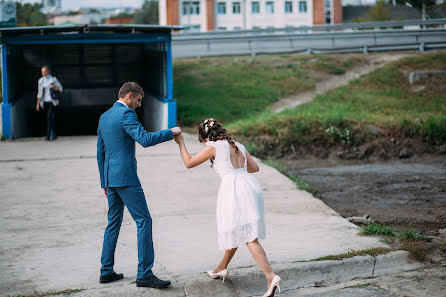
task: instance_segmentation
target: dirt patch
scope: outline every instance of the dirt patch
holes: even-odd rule
[[[320,192],[322,200],[344,217],[370,215],[372,219],[400,229],[409,225],[413,228],[428,234],[436,235],[437,230],[446,228],[446,157],[438,157],[418,158],[357,165],[342,165],[337,161],[336,167],[312,168],[301,168],[310,164],[297,160],[280,161],[282,166],[286,166],[288,174],[295,176],[310,184]],[[328,161],[323,161],[325,165]]]

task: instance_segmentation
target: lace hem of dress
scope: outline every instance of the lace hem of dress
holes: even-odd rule
[[[257,238],[264,239],[265,237],[265,227],[263,221],[260,220],[255,223],[250,223],[238,226],[229,232],[219,232],[218,240],[219,244],[219,250],[226,250],[238,247],[247,243],[253,241]]]

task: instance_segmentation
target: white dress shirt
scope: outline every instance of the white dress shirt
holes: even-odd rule
[[[128,108],[129,108],[127,104],[122,101],[118,100],[116,101],[122,104]]]
[[[51,102],[56,106],[59,104],[59,100],[55,100],[51,98],[50,89],[50,84],[54,84],[56,88],[60,89],[61,93],[63,90],[63,88],[61,84],[56,77],[55,77],[50,74],[46,75],[48,76],[44,76],[39,79],[38,84],[38,89],[37,98],[41,98],[40,103],[41,107],[43,108],[43,107],[44,102]]]

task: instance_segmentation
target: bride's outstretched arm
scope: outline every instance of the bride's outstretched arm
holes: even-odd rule
[[[215,153],[216,151],[214,147],[208,146],[207,146],[197,154],[196,155],[192,157],[187,150],[186,146],[185,145],[183,136],[182,134],[174,137],[175,140],[179,146],[180,150],[181,156],[185,165],[188,169],[195,167],[205,162],[210,159],[215,157]]]

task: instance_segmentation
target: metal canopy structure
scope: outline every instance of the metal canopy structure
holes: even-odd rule
[[[107,33],[134,33],[132,34],[141,33],[170,33],[175,30],[181,30],[185,28],[184,26],[169,26],[147,25],[129,25],[77,25],[55,26],[46,26],[24,27],[4,28],[0,29],[0,35],[3,36],[34,35],[38,34],[43,35],[48,34],[69,33],[67,34],[80,33],[96,32]]]
[[[94,134],[99,115],[111,106],[116,99],[119,87],[126,81],[134,81],[141,85],[145,91],[145,97],[142,108],[139,112],[140,119],[147,130],[157,130],[176,126],[176,103],[173,97],[173,84],[171,38],[171,31],[184,28],[179,26],[128,25],[86,25],[84,26],[50,26],[0,29],[2,60],[2,93],[3,97],[2,110],[3,134],[4,138],[14,138],[40,136],[44,130],[40,125],[39,116],[35,109],[37,82],[40,76],[40,68],[44,65],[49,65],[53,73],[64,85],[63,99],[56,113],[56,121],[59,135],[73,135]]]

